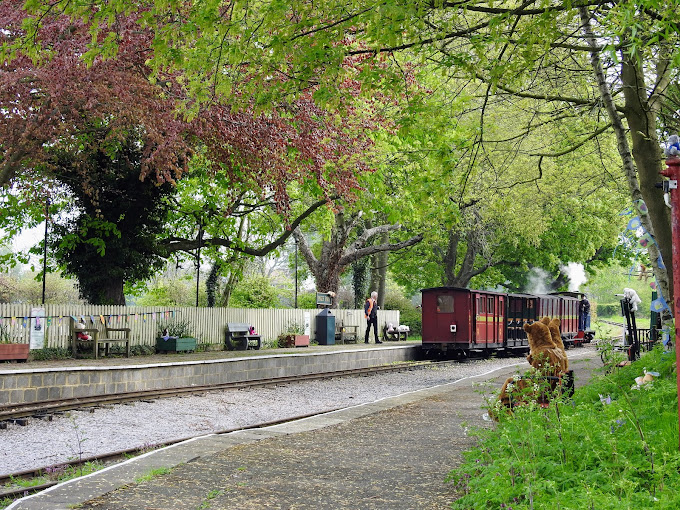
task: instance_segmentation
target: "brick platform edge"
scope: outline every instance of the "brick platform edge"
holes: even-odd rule
[[[264,355],[249,357],[145,365],[51,368],[0,372],[0,405],[24,403],[122,393],[156,389],[217,384],[361,368],[418,359],[419,345],[405,346],[384,347],[380,349],[353,349],[319,353]]]

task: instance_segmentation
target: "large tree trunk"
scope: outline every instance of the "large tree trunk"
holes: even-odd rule
[[[622,53],[622,81],[624,86],[625,108],[633,145],[632,153],[628,143],[627,133],[615,104],[600,61],[597,42],[590,24],[590,16],[586,7],[581,7],[579,11],[586,40],[591,48],[591,63],[598,86],[602,102],[612,123],[617,141],[617,147],[623,163],[623,169],[627,179],[633,204],[637,204],[644,200],[650,214],[640,214],[640,219],[645,230],[653,236],[657,243],[648,243],[647,248],[661,292],[670,305],[672,300],[669,269],[672,261],[670,226],[668,212],[663,209],[663,201],[653,185],[659,180],[660,156],[658,142],[655,134],[656,122],[648,103],[644,77],[638,55],[630,55],[626,53],[629,49],[624,46]],[[665,268],[657,263],[662,245]],[[636,154],[637,171],[631,154]]]
[[[97,297],[91,300],[91,304],[100,305],[126,305],[124,290],[124,282],[122,278],[116,277],[110,277],[103,280],[99,280],[97,289],[92,289],[90,295]]]
[[[387,268],[388,265],[389,251],[383,251],[378,254],[378,287],[377,285],[378,298],[377,303],[380,308],[384,308],[386,288]],[[389,244],[389,232],[384,232],[381,237],[381,244]]]
[[[655,276],[669,305],[673,304],[672,242],[671,211],[665,204],[661,191],[654,185],[662,180],[659,174],[663,169],[662,154],[657,136],[657,115],[648,102],[644,75],[639,57],[624,54],[621,73],[625,102],[625,115],[629,127],[632,144],[632,154],[637,168],[640,184],[640,192],[649,212],[649,216],[653,229],[653,234],[659,249],[666,269],[659,268],[656,246],[649,250]]]
[[[336,296],[333,300],[333,306],[337,306],[337,293],[339,288],[340,276],[347,266],[365,257],[369,257],[378,253],[399,250],[415,244],[422,240],[422,235],[418,235],[404,241],[393,243],[388,242],[376,245],[371,244],[370,240],[374,237],[399,229],[401,225],[383,225],[365,229],[353,242],[349,242],[349,234],[357,225],[360,215],[353,216],[347,221],[343,213],[339,213],[336,217],[333,231],[330,240],[322,242],[319,259],[315,256],[302,233],[297,228],[293,232],[301,252],[315,280],[317,291],[322,292],[334,292]],[[368,288],[369,292],[378,288]]]

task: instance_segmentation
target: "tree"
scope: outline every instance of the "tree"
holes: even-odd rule
[[[88,30],[82,22],[61,15],[47,16],[33,40],[51,48],[51,59],[35,64],[20,51],[0,69],[0,182],[22,186],[28,201],[38,174],[48,182],[57,180],[67,184],[80,200],[96,205],[98,192],[88,171],[99,172],[118,156],[117,150],[125,141],[140,145],[139,157],[134,163],[144,187],[175,183],[187,171],[187,162],[198,147],[204,162],[203,174],[218,181],[228,198],[237,203],[245,193],[267,196],[267,202],[284,215],[289,213],[288,189],[291,182],[315,181],[317,194],[328,199],[335,193],[346,193],[355,186],[354,172],[366,169],[364,161],[356,156],[370,148],[370,140],[365,134],[353,135],[351,128],[355,118],[330,116],[303,97],[281,104],[277,111],[257,114],[253,103],[246,112],[234,112],[229,104],[213,104],[191,119],[175,115],[177,99],[182,97],[181,79],[166,74],[161,81],[149,77],[150,70],[146,65],[152,33],[136,27],[140,17],[122,16],[115,29],[125,40],[116,50],[116,59],[95,58],[89,66],[78,57],[87,51]],[[23,36],[21,2],[11,0],[0,5],[1,40],[6,46]],[[128,232],[112,217],[104,218],[95,206],[95,216],[85,220],[92,235],[94,222],[111,231],[128,246],[139,243],[138,232]],[[164,247],[157,243],[151,228],[144,243],[154,249],[152,258],[192,247],[182,245],[183,237],[173,236]],[[60,256],[70,264],[81,265],[83,244],[61,244]],[[99,245],[92,253],[105,254],[114,237],[101,232],[102,236],[83,239],[86,245]],[[98,297],[109,302],[125,302],[119,277],[111,289]],[[68,165],[55,165],[54,152],[60,151]],[[103,168],[93,168],[92,161],[102,162]],[[85,270],[69,268],[85,278]],[[130,268],[123,272],[130,276],[138,274]],[[196,250],[203,244],[199,235]],[[91,300],[97,295],[87,291]]]
[[[424,62],[423,73],[435,70],[483,83],[486,99],[499,94],[539,100],[556,115],[593,120],[600,116],[600,105],[608,105],[588,58],[595,53],[606,65],[613,98],[624,98],[613,108],[625,117],[628,124],[615,128],[619,134],[625,129],[632,149],[621,146],[621,159],[629,176],[633,177],[629,154],[635,160],[639,189],[649,211],[648,230],[655,235],[669,270],[659,264],[652,244],[650,257],[664,295],[671,296],[666,273],[670,270],[671,248],[668,212],[660,203],[654,184],[661,166],[655,119],[663,111],[667,86],[680,61],[680,48],[673,4],[649,0],[587,0],[576,3],[555,0],[547,3],[531,0],[511,5],[465,0],[459,2],[389,1],[376,6],[364,1],[347,6],[346,2],[327,0],[322,3],[262,3],[255,6],[230,3],[217,10],[203,3],[175,6],[181,23],[168,22],[165,2],[154,2],[144,16],[144,25],[154,32],[154,53],[151,66],[156,75],[180,70],[198,102],[221,98],[236,88],[245,92],[263,108],[277,104],[284,97],[314,88],[315,99],[328,104],[337,101],[336,84],[350,79],[360,83],[363,92],[409,88],[408,93],[414,92],[403,61]],[[34,17],[27,22],[23,46],[35,36],[32,28],[56,6],[73,15],[88,19],[98,35],[86,59],[116,50],[116,37],[102,37],[123,10],[124,3],[95,2],[97,8],[63,0],[52,4],[45,1],[30,2]],[[534,166],[538,168],[549,158],[561,156],[611,128],[611,122],[592,122],[594,131],[556,152],[534,154]],[[475,142],[481,146],[485,140],[483,108]],[[583,29],[585,18],[592,19],[596,45]],[[209,54],[221,55],[210,69],[200,65]],[[631,200],[637,203],[639,194],[634,179],[629,179]],[[187,38],[185,26],[204,27]],[[39,55],[41,50],[30,49],[32,55]],[[604,118],[612,119],[612,108]]]
[[[422,234],[418,234],[405,240],[394,242],[385,242],[381,244],[369,244],[370,240],[385,233],[397,231],[402,227],[397,224],[386,224],[363,229],[360,234],[352,239],[352,231],[358,227],[362,214],[359,212],[347,214],[341,210],[334,214],[334,222],[329,239],[321,239],[321,248],[316,256],[300,229],[296,228],[293,232],[302,253],[315,280],[317,291],[322,292],[332,292],[337,295],[339,287],[340,276],[345,269],[354,262],[377,253],[396,251],[415,245],[422,240]]]
[[[156,237],[163,229],[167,214],[167,203],[162,199],[174,191],[170,182],[159,185],[149,180],[139,181],[142,155],[137,137],[130,137],[122,141],[118,147],[112,148],[103,143],[105,136],[102,132],[97,151],[97,141],[90,141],[87,160],[83,161],[84,156],[73,157],[74,151],[69,148],[56,150],[51,163],[56,179],[64,184],[75,199],[74,210],[61,221],[57,218],[50,233],[54,256],[68,273],[79,278],[81,296],[90,303],[125,305],[125,297],[123,289],[126,281],[138,281],[147,279],[163,266],[164,260],[156,253]],[[71,177],[80,171],[87,176],[87,186]],[[98,132],[94,130],[91,138],[97,139]]]

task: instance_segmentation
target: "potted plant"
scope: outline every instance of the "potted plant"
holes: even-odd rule
[[[13,339],[8,326],[4,325],[0,325],[0,360],[20,361],[24,363],[27,359],[29,354],[29,344],[19,343],[14,343]]]
[[[277,337],[277,342],[279,347],[294,347],[309,346],[310,336],[304,334],[304,327],[300,324],[294,321],[290,321],[285,327],[283,332]]]
[[[156,345],[156,352],[187,352],[196,350],[197,341],[192,335],[190,324],[188,320],[182,320],[174,319],[166,322],[162,321],[158,323]]]

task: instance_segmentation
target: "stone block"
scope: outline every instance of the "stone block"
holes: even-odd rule
[[[31,376],[21,374],[23,375],[18,375],[16,378],[16,388],[19,389],[24,389],[30,387],[30,382]]]
[[[40,387],[42,388],[37,388],[36,393],[36,401],[45,401],[49,399],[49,389],[46,387]]]
[[[58,400],[62,398],[61,387],[53,386],[48,388],[48,399],[51,400]]]

